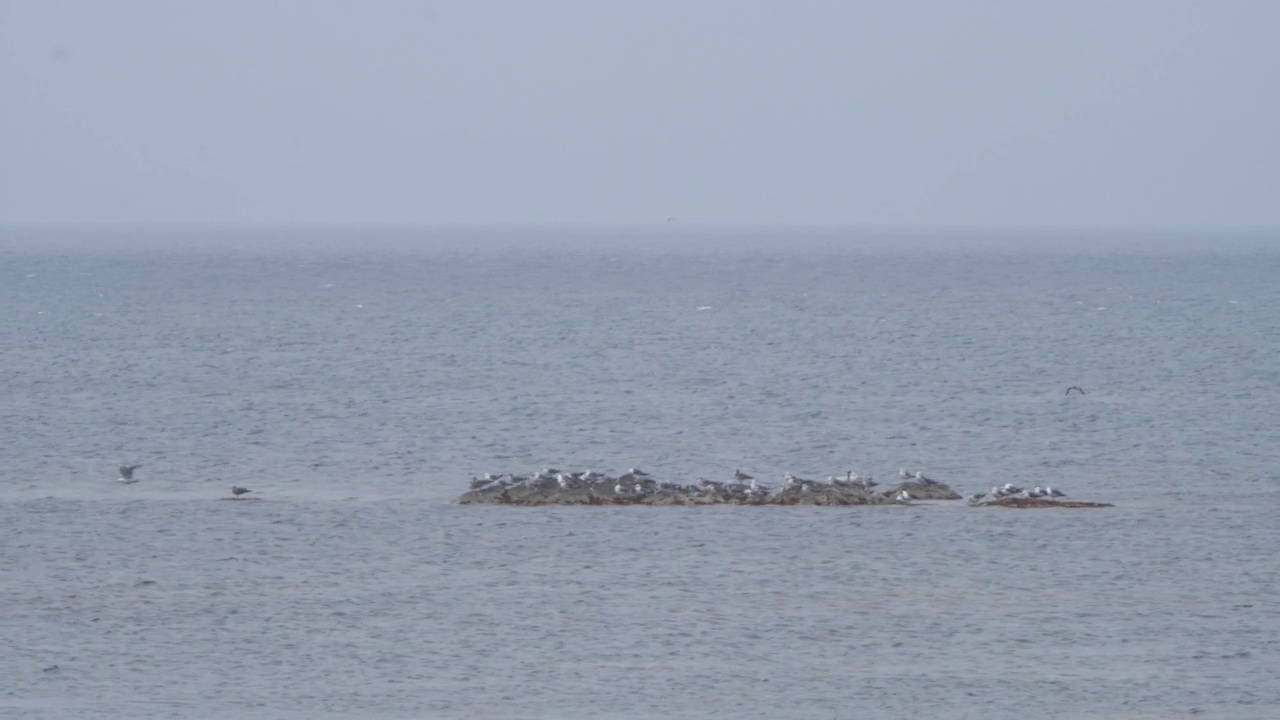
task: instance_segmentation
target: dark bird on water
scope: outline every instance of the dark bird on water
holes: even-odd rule
[[[119,468],[120,475],[117,479],[118,482],[125,484],[131,484],[139,481],[133,477],[133,472],[143,466],[140,464],[134,465],[126,465]]]
[[[1069,397],[1073,390],[1078,392],[1080,395],[1084,395],[1085,393],[1084,389],[1080,387],[1076,386],[1071,386],[1066,389],[1065,395]]]
[[[238,486],[233,485],[231,488],[231,492],[234,497],[238,498],[243,495],[252,492],[252,491],[246,488]]]

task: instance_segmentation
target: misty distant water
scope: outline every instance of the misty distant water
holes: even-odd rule
[[[0,716],[20,718],[918,718],[1268,718],[1280,716],[1280,560],[1280,251],[1268,236],[893,235],[831,231],[629,229],[403,231],[4,231],[0,236],[0,521]],[[859,471],[889,482],[900,467],[922,470],[966,493],[1006,482],[1062,487],[1072,498],[1116,503],[1100,511],[1013,511],[942,502],[907,507],[515,508],[450,505],[472,475],[553,466],[616,472],[638,465],[663,480],[725,479],[738,467],[764,480]],[[132,486],[113,481],[123,463],[143,463]],[[256,501],[226,501],[231,483],[252,487]]]

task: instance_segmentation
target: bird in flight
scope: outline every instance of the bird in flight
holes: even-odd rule
[[[140,464],[134,465],[127,465],[119,467],[119,476],[116,480],[123,484],[132,484],[138,482],[139,480],[133,477],[134,471],[143,466]]]

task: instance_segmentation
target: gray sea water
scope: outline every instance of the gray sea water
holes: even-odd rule
[[[897,234],[832,230],[617,228],[398,231],[28,230],[0,230],[0,679],[0,717],[28,718],[1280,718],[1280,513],[1280,248],[1274,236],[1203,233]],[[1101,511],[1019,511],[941,502],[902,507],[522,508],[451,505],[472,475],[550,466],[618,472],[637,465],[665,480],[725,479],[738,467],[764,480],[860,471],[887,481],[906,466],[970,492],[1005,482],[1062,487],[1072,498],[1116,504]],[[143,463],[134,486],[113,481],[123,463]],[[232,482],[252,488],[254,501],[227,500]]]

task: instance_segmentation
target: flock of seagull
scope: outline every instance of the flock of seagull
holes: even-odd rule
[[[989,497],[993,500],[1008,498],[1022,498],[1026,499],[1047,498],[1059,498],[1067,496],[1063,492],[1050,486],[1043,487],[1037,486],[1033,488],[1025,489],[1009,483],[1004,485],[992,487],[989,492],[979,493],[969,496],[966,500],[971,504],[977,504]]]
[[[468,487],[473,491],[488,492],[519,488],[547,491],[590,488],[607,493],[611,486],[613,496],[639,498],[661,491],[673,491],[692,495],[711,494],[738,496],[748,499],[766,499],[772,494],[773,489],[739,469],[735,469],[730,480],[721,482],[699,477],[696,484],[684,485],[676,483],[654,481],[648,473],[635,467],[617,477],[589,470],[578,472],[562,471],[552,467],[546,467],[527,475],[488,473],[472,477]],[[782,490],[797,490],[802,494],[810,494],[824,485],[859,489],[870,493],[878,484],[873,478],[848,470],[844,476],[829,475],[822,481],[800,478],[789,472],[784,474]],[[925,486],[940,485],[937,481],[927,477],[920,471],[910,472],[903,468],[898,472],[902,482]],[[923,498],[903,487],[892,496],[893,501],[904,504]],[[993,497],[1003,497],[1012,492],[1024,492],[1008,484],[1003,488],[993,488]],[[1056,497],[1064,496],[1059,491],[1036,488],[1035,492]],[[988,494],[983,493],[970,497],[970,502],[975,504]]]
[[[133,465],[124,465],[119,467],[119,475],[117,482],[127,485],[137,483],[140,479],[134,477],[134,471],[142,467],[141,463]],[[252,490],[239,486],[231,485],[230,490],[232,497],[237,499],[246,494],[253,492]]]
[[[697,485],[682,485],[667,482],[655,483],[650,479],[649,474],[637,468],[631,468],[617,479],[590,470],[566,473],[553,468],[545,468],[529,476],[520,476],[510,473],[503,475],[486,473],[481,477],[473,477],[470,484],[471,490],[486,490],[518,486],[551,490],[551,484],[565,490],[590,486],[607,486],[612,481],[616,495],[643,495],[659,489],[697,493],[712,489],[723,491],[740,491],[748,497],[767,497],[772,490],[749,475],[735,468],[731,482],[722,483],[700,478]],[[1026,489],[1007,484],[990,488],[990,492],[978,493],[965,498],[971,504],[979,504],[988,497],[992,500],[1007,498],[1062,498],[1066,494],[1049,486]],[[857,487],[869,492],[878,484],[871,477],[848,471],[844,478],[828,475],[825,484],[845,487]],[[788,471],[783,478],[783,489],[799,488],[801,492],[810,492],[822,482],[798,478]],[[133,473],[143,465],[120,465],[117,482],[127,485],[139,482]],[[911,473],[904,468],[898,472],[901,481],[927,485],[939,484],[918,472]],[[903,488],[894,497],[895,502],[906,503],[919,498]],[[232,485],[229,492],[236,500],[253,491],[244,487]],[[1074,391],[1084,396],[1085,390],[1077,386],[1066,388],[1067,397]]]
[[[565,472],[548,467],[527,476],[488,473],[471,479],[470,489],[478,491],[515,487],[550,490],[556,488],[567,490],[591,487],[606,487],[612,482],[614,494],[621,496],[643,496],[659,490],[677,491],[690,493],[717,492],[740,493],[748,498],[767,498],[773,490],[752,476],[735,468],[730,482],[719,482],[699,477],[697,485],[682,485],[677,483],[653,481],[647,472],[633,467],[617,478],[590,470],[579,472]],[[787,471],[783,477],[783,489],[798,489],[803,493],[809,493],[822,484],[858,488],[869,492],[879,484],[871,477],[848,471],[843,478],[832,475],[821,481],[802,479]],[[1062,498],[1067,494],[1050,486],[1026,489],[1007,483],[993,488],[988,492],[977,493],[965,498],[971,504],[979,504],[987,498],[994,500],[1005,498]],[[910,473],[903,467],[898,474],[902,481],[926,486],[939,484],[918,471]],[[117,482],[128,485],[140,482],[133,474],[142,464],[120,466]],[[894,497],[894,502],[907,503],[920,498],[906,489],[901,489]],[[231,496],[236,499],[254,491],[233,484],[230,488]]]

